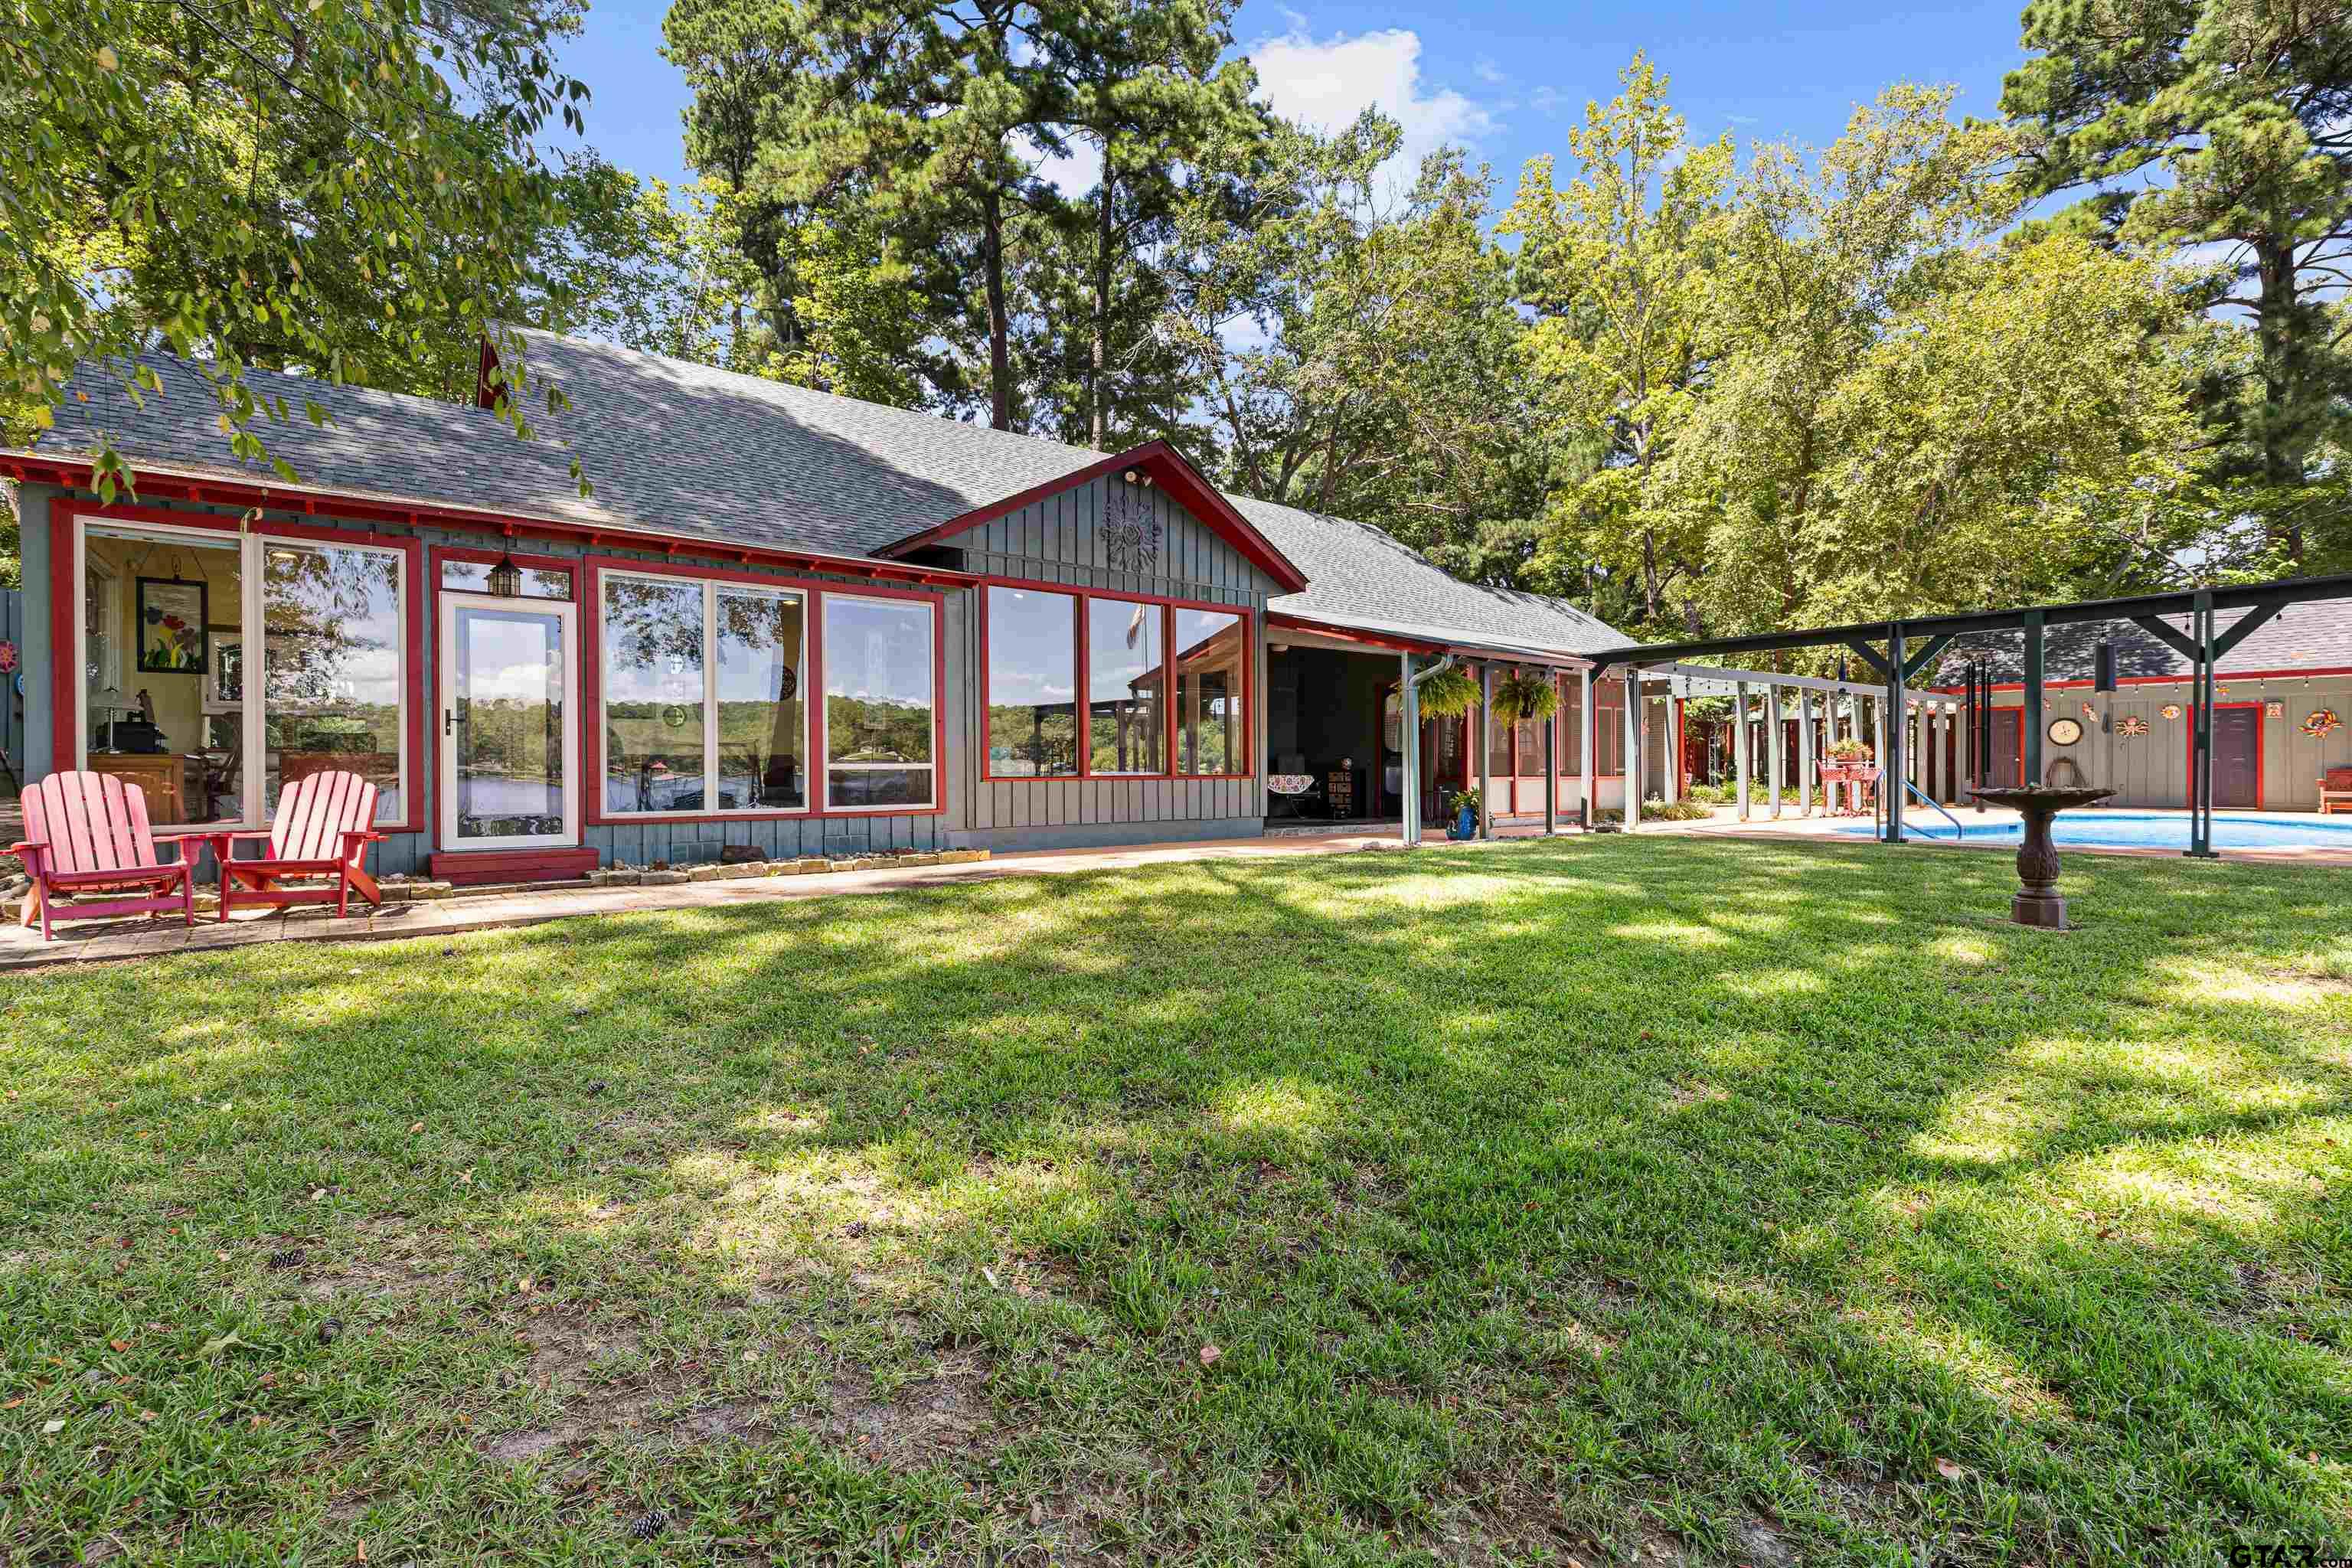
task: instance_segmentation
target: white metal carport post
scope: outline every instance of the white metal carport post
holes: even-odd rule
[[[1491,791],[1491,771],[1494,682],[1494,666],[1491,660],[1481,665],[1481,706],[1477,731],[1479,793],[1480,806],[1474,837],[1483,840],[1493,837],[1490,826],[1493,812]]]
[[[1419,809],[1418,700],[1412,653],[1401,652],[1400,707],[1401,811],[1402,816],[1401,841],[1409,847],[1421,843],[1421,824]]]
[[[1748,695],[1747,682],[1735,683],[1734,706],[1735,734],[1734,742],[1738,821],[1748,821],[1750,815],[1750,752]]]
[[[1797,782],[1801,804],[1800,812],[1801,816],[1811,816],[1813,811],[1814,745],[1812,710],[1813,699],[1811,688],[1800,688],[1799,692],[1799,778]]]
[[[1780,816],[1784,763],[1781,713],[1779,684],[1768,682],[1766,697],[1766,752],[1769,816],[1776,821]]]

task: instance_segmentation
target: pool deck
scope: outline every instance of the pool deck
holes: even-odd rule
[[[1811,817],[1797,815],[1792,806],[1774,819],[1762,805],[1752,804],[1749,821],[1738,821],[1736,807],[1717,806],[1711,820],[1685,822],[1644,822],[1641,833],[1786,839],[1838,843],[1872,843],[1872,839],[1844,831],[1868,823],[1869,817],[1827,817],[1817,809]],[[2316,866],[2352,866],[2352,844],[2343,847],[2288,846],[2220,848],[2221,859]],[[2097,854],[2181,858],[2188,840],[2188,812],[2135,808],[2113,808],[2179,822],[2179,846],[2114,846],[2060,844],[2062,855]],[[2015,826],[2020,815],[2005,808],[1948,807],[1965,829]],[[1922,837],[1911,841],[1922,847],[2016,851],[2016,838],[1972,840],[1964,836],[1960,840]],[[2214,814],[2218,825],[2234,816],[2257,816],[2266,820],[2306,816],[2310,814],[2221,812]],[[1909,821],[1923,817],[1938,826],[1946,826],[1936,813],[1913,805]]]

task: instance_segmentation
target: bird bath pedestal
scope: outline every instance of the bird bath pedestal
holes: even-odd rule
[[[2063,899],[2055,889],[2061,863],[2052,837],[2052,825],[2058,812],[2109,799],[2116,792],[2110,789],[2032,787],[1977,789],[1970,792],[1979,801],[2018,810],[2023,820],[2023,840],[2015,860],[2021,885],[2012,900],[2012,920],[2017,923],[2058,931],[2068,930]]]

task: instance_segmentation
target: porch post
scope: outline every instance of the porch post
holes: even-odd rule
[[[1545,835],[1549,837],[1558,832],[1557,794],[1558,790],[1557,738],[1560,721],[1556,708],[1553,715],[1545,721],[1543,731],[1543,762],[1545,812]],[[1559,673],[1555,670],[1547,675],[1557,699],[1559,684]]]
[[[1643,773],[1642,739],[1643,713],[1640,669],[1629,665],[1625,676],[1624,723],[1625,727],[1622,825],[1629,833],[1639,826]]]
[[[2191,634],[2196,640],[2196,658],[2192,670],[2191,755],[2188,794],[2191,809],[2190,844],[2187,853],[2190,858],[2218,858],[2211,843],[2212,781],[2212,714],[2214,700],[2214,621],[2210,591],[2199,592],[2191,616]]]
[[[1401,653],[1400,725],[1402,843],[1409,847],[1418,846],[1422,837],[1419,805],[1419,732],[1417,689],[1414,684],[1413,655],[1408,651]]]
[[[1676,804],[1681,796],[1681,775],[1685,763],[1681,715],[1682,700],[1675,693],[1675,685],[1679,678],[1670,677],[1662,720],[1664,764],[1662,770],[1662,798],[1667,805]]]
[[[1579,719],[1582,775],[1582,798],[1580,807],[1580,826],[1589,833],[1595,824],[1597,781],[1597,749],[1598,727],[1592,667],[1587,664],[1580,672],[1580,694]]]
[[[1736,683],[1734,698],[1734,742],[1737,791],[1738,819],[1745,823],[1750,817],[1750,747],[1748,685],[1743,681]]]
[[[1885,841],[1890,844],[1904,843],[1904,817],[1911,773],[1909,718],[1903,669],[1907,652],[1902,622],[1896,621],[1889,625],[1887,642],[1888,681],[1885,733],[1893,751],[1882,772],[1882,786],[1885,794]]]
[[[1481,703],[1477,731],[1479,794],[1480,805],[1475,837],[1482,839],[1493,837],[1489,826],[1493,812],[1491,787],[1491,749],[1492,707],[1494,692],[1494,668],[1491,660],[1481,665]]]
[[[1784,769],[1784,752],[1780,689],[1778,682],[1768,683],[1766,694],[1766,729],[1768,796],[1770,819],[1778,820],[1781,814],[1781,796]]]
[[[2042,782],[2042,758],[2045,694],[2044,619],[2041,612],[2030,612],[2024,616],[2023,634],[2023,732],[2024,784],[2029,787],[2039,787]]]
[[[1812,695],[1811,689],[1801,688],[1799,691],[1799,777],[1797,783],[1801,802],[1800,816],[1810,817],[1813,813],[1814,743],[1812,711]]]

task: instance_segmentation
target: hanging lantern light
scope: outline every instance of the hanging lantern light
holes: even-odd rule
[[[501,560],[488,573],[487,588],[490,595],[501,597],[518,597],[521,592],[521,570],[512,560],[510,553],[502,552]]]

